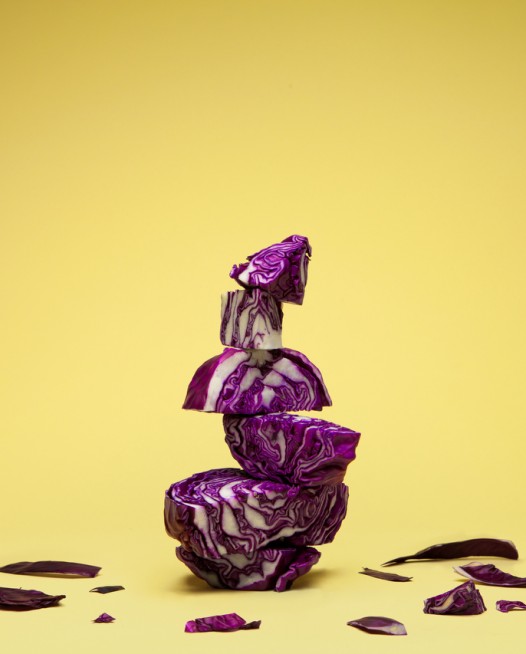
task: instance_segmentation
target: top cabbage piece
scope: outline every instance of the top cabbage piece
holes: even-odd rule
[[[331,400],[318,368],[312,364],[308,358],[300,352],[286,348],[271,350],[246,350],[226,347],[223,353],[210,359],[201,365],[195,373],[189,385],[183,408],[225,414],[243,414],[248,415],[292,411],[321,410],[323,406],[331,406]]]
[[[279,243],[271,245],[247,257],[248,262],[233,266],[230,276],[242,286],[248,288],[259,288],[274,296],[279,301],[302,305],[307,279],[307,269],[312,250],[307,238],[299,235],[291,235]]]

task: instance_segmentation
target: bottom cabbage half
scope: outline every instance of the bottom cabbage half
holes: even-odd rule
[[[319,551],[312,547],[300,547],[264,548],[248,556],[241,554],[226,555],[219,559],[205,559],[181,547],[176,547],[176,555],[198,577],[204,580],[212,587],[239,590],[275,590],[279,592],[288,590],[297,578],[307,573],[318,561],[321,555]]]

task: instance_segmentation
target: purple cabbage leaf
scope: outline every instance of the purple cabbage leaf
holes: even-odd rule
[[[126,589],[123,586],[119,585],[114,585],[112,586],[102,586],[91,589],[90,592],[95,592],[101,594],[106,594]]]
[[[507,613],[513,610],[526,610],[526,603],[518,600],[513,601],[507,600],[498,600],[496,603],[496,609],[501,612]]]
[[[402,623],[390,618],[381,616],[367,616],[365,617],[347,622],[347,624],[370,634],[389,635],[408,635],[405,627]]]
[[[424,613],[428,614],[449,615],[475,615],[483,613],[486,609],[481,595],[472,581],[468,581],[442,594],[426,599],[424,603]]]
[[[499,569],[493,564],[484,564],[477,562],[473,562],[462,566],[457,566],[453,569],[461,575],[470,579],[473,581],[487,585],[505,587],[526,588],[526,578],[518,577],[505,572]]]
[[[379,571],[371,569],[365,567],[358,573],[373,577],[383,580],[397,582],[404,582],[411,581],[413,577],[404,576],[392,573],[388,573],[383,571]]]
[[[204,580],[212,587],[239,590],[273,590],[280,592],[288,590],[297,578],[307,573],[318,561],[321,555],[314,547],[282,547],[278,548],[266,547],[247,554],[224,555],[217,559],[205,559],[181,547],[176,547],[176,556],[198,577]]]
[[[210,616],[188,621],[185,626],[185,632],[189,633],[204,632],[231,632],[241,630],[259,629],[261,622],[260,620],[247,623],[242,617],[235,613]]]
[[[95,623],[111,623],[115,621],[115,618],[110,615],[106,613],[101,613],[97,618],[92,621]]]
[[[242,286],[248,288],[259,288],[274,296],[277,300],[301,305],[303,302],[307,277],[309,258],[313,252],[306,236],[292,235],[280,242],[269,246],[247,257],[247,262],[238,265],[234,265],[229,276],[234,279]]]
[[[221,297],[221,315],[220,340],[223,345],[237,348],[250,349],[277,349],[282,347],[282,323],[283,315],[280,303],[270,295],[258,289],[248,289],[223,293]]]
[[[228,446],[232,455],[244,470],[253,477],[303,486],[328,485],[342,483],[348,465],[355,457],[360,434],[352,430],[321,419],[285,413],[272,413],[261,415],[224,415],[223,422]]]
[[[513,559],[518,559],[518,552],[515,546],[511,541],[491,538],[478,538],[441,544],[431,546],[419,551],[414,554],[400,557],[390,560],[381,565],[386,566],[395,565],[414,560],[440,560],[460,558],[472,556],[495,556]]]
[[[287,411],[318,410],[331,405],[331,400],[320,372],[305,355],[297,351],[285,348],[273,350],[247,350],[232,348],[225,348],[223,353],[208,360],[197,369],[189,385],[183,408],[209,412],[228,414],[254,414]]]
[[[6,565],[0,568],[0,572],[13,574],[32,575],[41,575],[48,574],[64,576],[87,577],[95,577],[101,569],[100,567],[86,564],[61,561],[39,561],[35,562],[20,562]]]
[[[345,516],[349,489],[343,484],[311,488],[294,486],[251,478],[241,470],[226,468],[199,473],[172,485],[165,493],[165,526],[168,534],[181,542],[183,548],[204,558],[217,559],[227,554],[243,554],[249,556],[256,550],[279,541],[279,545],[290,546],[316,545],[332,542]]]
[[[49,595],[41,591],[35,590],[29,590],[18,588],[14,588],[0,587],[0,609],[5,610],[21,611],[32,610],[56,606],[60,601],[66,597],[65,595]]]

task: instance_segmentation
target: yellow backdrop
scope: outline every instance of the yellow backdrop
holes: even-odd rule
[[[384,651],[386,639],[354,631],[345,622],[364,615],[387,615],[405,622],[409,637],[388,640],[390,652],[456,652],[475,645],[501,652],[524,640],[524,615],[496,613],[495,599],[526,599],[525,590],[481,588],[489,611],[471,619],[423,615],[422,600],[461,583],[450,562],[406,565],[399,571],[414,576],[412,584],[391,584],[357,574],[358,570],[438,542],[481,536],[510,538],[526,552],[524,513],[525,227],[525,4],[511,1],[313,1],[5,0],[0,7],[0,60],[3,97],[0,107],[1,489],[1,562],[47,559],[79,560],[104,567],[97,581],[0,575],[0,584],[67,594],[61,608],[25,613],[0,612],[3,647],[15,652],[165,652],[326,651]],[[163,493],[170,484],[200,470],[232,465],[218,416],[181,411],[188,381],[202,361],[222,351],[218,336],[220,293],[237,287],[227,274],[244,256],[295,232],[309,237],[313,251],[304,306],[285,306],[284,344],[306,353],[323,373],[334,403],[321,416],[363,432],[362,441],[346,479],[350,487],[349,517],[313,572],[287,594],[213,591],[186,572],[162,526]],[[184,635],[186,619],[232,611],[263,622],[258,633]],[[127,591],[103,597],[86,591],[100,584],[123,584]],[[112,626],[90,623],[103,610],[118,618]],[[525,562],[501,562],[502,568],[525,577]]]

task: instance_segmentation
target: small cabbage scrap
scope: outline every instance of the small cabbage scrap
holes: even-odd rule
[[[282,347],[282,339],[281,341],[283,315],[280,303],[272,296],[258,289],[248,289],[223,293],[221,297],[221,315],[220,338],[222,345],[246,349],[277,349]]]
[[[492,564],[484,564],[477,562],[473,562],[462,566],[454,567],[454,570],[461,575],[479,583],[493,586],[510,587],[519,587],[526,588],[526,579],[512,575],[501,570]]]
[[[208,360],[197,369],[189,385],[183,408],[209,412],[228,414],[254,414],[286,411],[321,410],[323,406],[331,406],[331,401],[320,372],[305,355],[297,351],[285,348],[273,350],[247,350],[231,348],[225,348],[223,353]]]
[[[0,568],[0,572],[13,574],[34,575],[50,574],[67,576],[90,577],[95,577],[101,569],[100,567],[86,564],[61,561],[38,561],[36,562],[20,562],[6,565]]]
[[[268,547],[256,551],[248,555],[241,554],[225,555],[218,559],[205,559],[181,547],[176,547],[176,556],[198,577],[204,580],[212,587],[239,590],[275,590],[279,592],[289,590],[294,580],[308,572],[318,561],[321,555],[314,547],[282,547],[278,548]]]
[[[235,613],[229,613],[231,614],[216,615],[188,621],[185,626],[185,632],[189,633],[204,632],[231,632],[241,630],[246,630],[259,629],[261,624],[261,620],[251,622],[247,623],[242,617]]]
[[[507,613],[513,610],[526,610],[526,604],[523,602],[518,600],[514,601],[504,600],[498,600],[496,603],[496,609],[501,612]]]
[[[96,592],[100,594],[106,594],[126,589],[123,586],[119,585],[115,585],[113,586],[102,586],[91,589],[90,592]]]
[[[92,621],[95,623],[112,623],[116,619],[110,615],[106,613],[101,613],[97,618]]]
[[[316,545],[331,542],[340,527],[346,513],[348,489],[344,484],[311,488],[294,486],[251,478],[240,469],[224,468],[199,473],[172,485],[165,493],[165,524],[168,535],[180,541],[184,548],[204,558],[218,559],[227,554],[239,554],[250,555],[256,550],[281,539],[284,546]]]
[[[281,242],[267,247],[247,257],[248,262],[233,266],[229,275],[245,288],[259,288],[266,291],[280,301],[298,304],[303,304],[309,259],[312,253],[311,247],[306,237],[298,235],[293,235],[288,237]]]
[[[391,635],[408,635],[405,626],[401,623],[393,619],[381,616],[367,616],[365,617],[347,622],[347,625],[357,628],[370,634]]]
[[[342,483],[348,465],[355,457],[360,434],[347,428],[320,419],[284,413],[273,413],[253,416],[233,415],[224,415],[223,422],[227,442],[232,455],[245,471],[253,477],[304,486],[312,486]]]
[[[461,541],[458,541],[435,545],[429,547],[419,551],[414,554],[396,558],[381,564],[384,566],[394,565],[404,563],[411,560],[441,560],[468,557],[469,556],[497,556],[512,559],[518,559],[518,552],[516,547],[511,541],[491,538],[478,538]]]
[[[475,615],[483,613],[486,609],[481,595],[471,580],[442,594],[426,599],[424,603],[424,613],[431,614],[454,615]]]
[[[6,610],[23,611],[32,610],[56,606],[60,601],[66,597],[65,595],[59,595],[53,596],[37,590],[28,590],[17,588],[0,587],[0,610]]]
[[[358,573],[384,580],[398,582],[404,582],[411,581],[413,577],[404,576],[392,573],[388,573],[383,571],[379,571],[371,569],[365,567]]]

